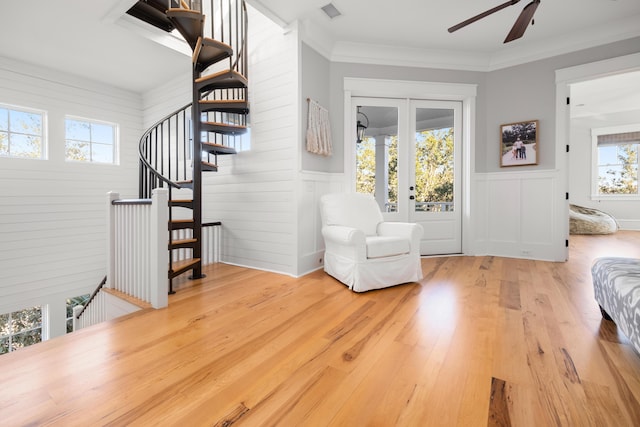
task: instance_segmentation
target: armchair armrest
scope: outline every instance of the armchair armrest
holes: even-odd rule
[[[322,227],[322,234],[324,238],[326,251],[340,256],[359,261],[364,261],[366,258],[366,241],[364,232],[358,229],[344,226],[332,225]]]
[[[392,236],[408,238],[411,243],[411,252],[420,252],[420,243],[423,233],[423,229],[420,224],[399,222],[383,222],[378,224],[377,232],[379,236]]]

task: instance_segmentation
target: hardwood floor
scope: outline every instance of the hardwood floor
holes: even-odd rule
[[[640,357],[610,321],[603,321],[593,297],[589,265],[597,255],[640,257],[640,232],[620,232],[612,236],[572,236],[569,262],[555,263],[493,257],[444,257],[423,259],[424,281],[357,295],[320,271],[298,279],[221,264],[206,268],[207,279],[177,283],[168,309],[146,311],[93,327],[0,357],[0,426],[37,425],[90,426],[103,425],[260,426],[640,426]]]

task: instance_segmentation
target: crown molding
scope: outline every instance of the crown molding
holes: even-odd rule
[[[315,50],[327,59],[333,62],[355,63],[364,64],[487,72],[493,71],[599,46],[640,36],[640,15],[635,15],[616,22],[593,27],[588,30],[567,34],[561,38],[556,37],[529,43],[526,38],[492,52],[483,52],[467,50],[426,49],[385,45],[339,41],[308,19],[298,23],[300,40]],[[272,11],[260,0],[246,0],[248,4],[286,30],[295,23],[288,23]]]
[[[332,42],[318,31],[303,34],[303,41],[313,47],[318,45],[323,47],[317,51],[331,61],[383,65],[489,72],[590,48],[628,39],[640,37],[640,16],[633,16],[620,21],[615,25],[600,26],[580,33],[568,34],[560,40],[556,38],[533,42],[521,41],[516,45],[510,46],[495,52],[462,51],[425,49],[346,42]]]

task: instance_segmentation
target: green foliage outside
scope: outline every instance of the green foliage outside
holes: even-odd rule
[[[66,136],[65,147],[65,159],[77,161],[90,161],[91,129],[91,123],[84,121],[66,119],[65,124],[66,128],[65,132]]]
[[[42,341],[42,311],[40,307],[34,307],[0,315],[0,355]]]
[[[599,175],[599,194],[638,194],[638,144],[624,144],[618,146],[617,157],[619,164],[615,167],[610,167],[606,170],[604,175]]]
[[[0,108],[0,156],[7,157],[38,158],[42,157],[43,114],[39,113],[35,113],[5,108]]]
[[[454,147],[453,128],[439,129],[419,132],[415,135],[417,140],[416,151],[416,202],[453,202],[454,170]]]
[[[360,193],[375,195],[375,175],[376,171],[375,162],[375,138],[365,137],[363,141],[358,144],[356,148],[356,191]]]
[[[453,202],[454,170],[454,147],[453,128],[438,129],[416,132],[415,182],[416,186],[415,193],[417,203],[440,202]],[[356,152],[356,192],[375,195],[376,163],[375,140],[371,138],[367,138],[358,145]],[[398,182],[398,136],[390,136],[388,140],[387,152],[388,176],[387,202],[390,206],[397,204]]]

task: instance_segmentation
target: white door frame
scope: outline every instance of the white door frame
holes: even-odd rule
[[[356,113],[352,103],[352,97],[408,98],[429,100],[462,101],[462,177],[462,254],[472,254],[473,229],[471,225],[472,215],[471,195],[474,191],[472,178],[475,174],[475,144],[471,144],[475,137],[475,108],[477,92],[477,85],[473,84],[443,83],[378,79],[356,78],[345,77],[344,83],[344,188],[352,192],[356,189],[350,184],[355,181],[355,151],[352,146],[356,140]]]
[[[607,76],[635,71],[640,71],[640,53],[637,53],[614,58],[556,70],[556,164],[559,171],[560,185],[563,185],[567,193],[570,191],[569,184],[569,154],[566,149],[570,142],[570,111],[566,101],[571,95],[571,85],[577,83]],[[559,213],[558,223],[562,225],[559,229],[565,231],[561,239],[569,241],[569,204],[568,199]],[[568,246],[565,246],[564,260],[568,259]]]

